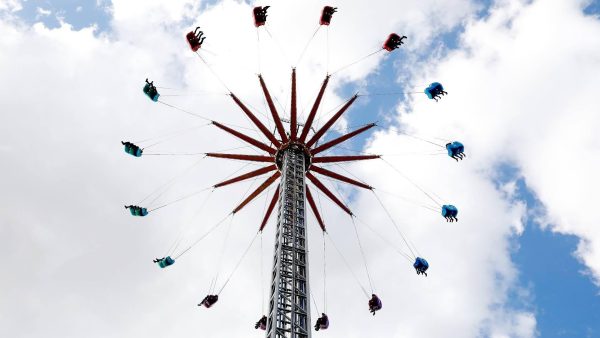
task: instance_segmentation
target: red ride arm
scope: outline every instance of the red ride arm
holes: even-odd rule
[[[320,226],[323,231],[326,231],[324,223],[318,210],[308,187],[307,185],[306,188],[307,199],[312,210]]]
[[[272,199],[266,212],[260,227],[261,228],[258,230],[262,232],[274,208],[276,204],[277,200],[279,196],[279,187],[277,187]]]
[[[343,210],[347,213],[352,216],[353,214],[348,207],[341,202],[332,192],[328,189],[314,176],[309,172],[306,172],[306,177],[319,189],[324,193],[335,203]]]
[[[277,171],[270,177],[265,181],[254,191],[241,203],[234,209],[232,213],[235,214],[255,198],[263,191],[268,187],[277,179],[281,176],[281,172]]]

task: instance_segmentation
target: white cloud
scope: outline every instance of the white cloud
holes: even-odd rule
[[[251,330],[261,311],[257,250],[253,251],[213,310],[195,308],[212,279],[225,228],[170,268],[159,272],[149,261],[172,243],[182,222],[190,220],[201,198],[187,201],[142,220],[127,217],[120,204],[136,200],[190,165],[193,160],[182,158],[130,158],[123,154],[118,141],[125,138],[143,138],[197,123],[188,116],[148,101],[141,93],[142,80],[148,76],[160,86],[196,91],[225,92],[209,70],[188,50],[182,35],[198,23],[207,34],[205,58],[234,92],[259,109],[263,104],[254,74],[257,70],[256,36],[246,4],[228,0],[200,12],[198,2],[184,1],[112,1],[112,33],[94,36],[93,27],[74,32],[68,24],[53,30],[38,24],[30,28],[14,22],[0,22],[0,75],[0,112],[0,153],[6,166],[2,179],[0,235],[8,277],[0,280],[0,290],[10,290],[0,305],[0,332],[2,336],[121,337],[189,336],[210,330],[212,337],[235,337],[262,334]],[[508,185],[500,192],[490,181],[494,159],[517,161],[542,152],[533,145],[532,121],[543,116],[561,126],[560,120],[532,109],[531,100],[553,109],[561,108],[551,94],[556,83],[573,85],[562,97],[567,98],[582,91],[574,85],[593,79],[591,72],[579,71],[577,82],[555,81],[553,76],[573,74],[558,66],[573,58],[581,62],[593,62],[594,40],[589,34],[581,37],[591,46],[585,49],[563,32],[552,32],[563,39],[554,41],[551,34],[535,31],[550,5],[543,2],[532,7],[500,5],[485,22],[473,22],[466,28],[464,51],[449,55],[440,69],[426,69],[426,74],[448,84],[450,94],[438,104],[415,101],[414,114],[404,115],[402,122],[427,135],[463,134],[470,158],[458,164],[446,158],[426,157],[408,160],[400,157],[391,161],[408,175],[460,207],[460,223],[446,224],[440,216],[381,195],[413,242],[432,263],[430,277],[421,278],[368,231],[361,229],[376,287],[384,302],[384,309],[372,319],[355,284],[335,253],[329,253],[329,310],[332,320],[331,337],[399,336],[438,337],[453,331],[459,337],[504,335],[522,337],[535,336],[535,319],[531,313],[511,309],[507,304],[507,292],[515,287],[517,272],[510,262],[511,237],[523,230],[524,206],[506,197],[514,191]],[[468,1],[423,1],[418,4],[399,1],[388,3],[361,2],[341,7],[330,30],[331,52],[330,71],[368,54],[392,30],[410,35],[409,51],[423,51],[431,37],[468,19],[478,8]],[[270,8],[269,29],[288,55],[298,55],[315,26],[321,4],[288,2]],[[298,69],[301,105],[309,106],[325,73],[325,34],[318,34]],[[289,83],[289,63],[272,40],[261,31],[262,70],[272,92],[285,104]],[[225,96],[171,97],[171,102],[220,121],[245,126],[250,124]],[[237,215],[222,272],[227,274],[258,225],[264,199]],[[166,195],[167,201],[218,180],[238,166],[207,159]],[[368,177],[371,184],[418,199],[419,193],[381,162],[351,167],[359,176]],[[161,146],[163,150],[213,150],[239,146],[238,142],[220,132],[206,127],[203,131]],[[356,273],[363,271],[347,218],[323,200],[331,235],[352,261]],[[201,218],[193,223],[192,231],[199,234],[231,209],[248,184],[215,192]],[[360,194],[353,205],[359,216],[393,239],[396,235],[371,196]],[[381,132],[373,139],[369,152],[411,151],[411,143],[392,133]],[[382,57],[368,60],[335,77],[330,89],[340,88],[348,80],[361,80],[375,69]],[[552,205],[555,191],[545,192],[548,177],[531,178],[529,172],[540,170],[530,159],[522,172],[545,204]],[[564,10],[570,29],[598,25],[565,6],[550,12],[557,17]],[[320,305],[320,257],[316,248],[311,262],[314,293]],[[346,99],[329,94],[324,101],[324,112]],[[497,86],[492,92],[476,92],[481,99],[473,99],[474,88],[485,88],[494,82]],[[576,217],[580,214],[568,208],[550,217]],[[550,42],[567,47],[539,56]],[[311,225],[311,243],[319,244],[319,235]],[[560,138],[555,147],[581,143]],[[268,253],[273,246],[270,234],[263,243]],[[556,67],[551,75],[539,59]],[[508,61],[528,64],[516,70]],[[584,234],[582,228],[566,228],[560,229]],[[378,25],[355,23],[377,20]],[[502,145],[515,150],[506,154]],[[546,44],[536,45],[536,36]],[[519,87],[509,80],[519,78]]]
[[[41,7],[37,7],[36,10],[37,16],[36,14],[36,19],[38,19],[42,17],[49,16],[52,12],[51,10],[42,8]]]
[[[14,13],[19,11],[22,10],[22,1],[18,0],[3,0],[1,1],[0,2],[0,11],[6,11]]]
[[[519,313],[510,318],[503,318],[501,314],[499,318],[496,318],[496,321],[501,323],[501,325],[495,325],[491,330],[489,337],[496,338],[510,338],[533,337],[540,334],[536,330],[536,319],[532,313],[522,312],[524,313]],[[508,322],[502,322],[503,320]]]

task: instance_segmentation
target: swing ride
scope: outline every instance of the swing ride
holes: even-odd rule
[[[248,144],[261,153],[252,155],[226,152],[191,153],[179,155],[203,155],[207,157],[234,160],[261,164],[260,168],[226,179],[211,186],[163,205],[151,207],[160,195],[177,177],[171,180],[153,192],[154,199],[145,198],[146,206],[133,205],[125,206],[133,216],[146,216],[155,211],[200,193],[267,175],[266,179],[218,222],[186,248],[177,252],[181,238],[172,246],[167,255],[153,261],[162,269],[167,268],[237,213],[274,186],[272,195],[256,234],[221,287],[205,296],[198,305],[209,309],[217,303],[222,292],[259,235],[261,236],[272,214],[276,209],[275,246],[268,301],[269,310],[255,324],[256,329],[264,330],[267,338],[284,337],[304,338],[311,337],[311,326],[306,209],[310,209],[323,234],[323,251],[325,255],[325,237],[330,240],[337,252],[341,253],[327,232],[327,227],[315,200],[315,193],[326,197],[349,216],[355,232],[371,288],[371,294],[358,282],[368,301],[369,311],[374,315],[382,309],[382,299],[374,293],[363,250],[357,230],[356,219],[371,231],[375,231],[354,214],[348,205],[344,202],[323,183],[323,179],[344,183],[357,188],[371,191],[385,212],[402,240],[401,246],[384,237],[380,236],[413,266],[417,274],[427,276],[429,265],[402,232],[372,186],[366,183],[325,168],[329,165],[357,161],[382,160],[436,204],[423,207],[443,216],[449,222],[457,221],[458,208],[441,202],[379,155],[370,154],[348,155],[332,155],[328,153],[345,142],[378,126],[374,123],[367,124],[327,141],[322,140],[361,95],[356,94],[335,109],[335,113],[320,127],[315,119],[331,78],[342,70],[382,51],[392,52],[400,47],[408,37],[391,32],[378,50],[324,77],[305,122],[298,121],[297,84],[297,68],[291,68],[291,80],[289,120],[282,117],[261,73],[257,78],[274,127],[273,131],[269,130],[250,107],[232,92],[226,94],[268,142],[252,137],[221,121],[216,121],[164,102],[153,81],[146,80],[142,91],[150,100],[207,121],[204,125],[183,130],[187,133],[210,125]],[[179,132],[155,138],[133,142],[121,141],[127,154],[136,157],[165,154],[144,152],[148,148],[177,136]],[[400,133],[435,145],[449,156],[457,161],[465,157],[463,144],[456,141],[441,145],[414,135]],[[210,68],[201,55],[204,33],[198,27],[184,36],[190,48]],[[266,28],[269,5],[252,9],[254,24],[258,30]],[[318,30],[324,26],[328,30],[333,16],[337,11],[337,7],[325,6],[320,13]],[[437,100],[447,93],[439,82],[434,82],[423,91],[428,98]],[[325,310],[314,324],[315,331],[329,329],[330,320]],[[289,123],[289,128],[284,127],[284,122]]]

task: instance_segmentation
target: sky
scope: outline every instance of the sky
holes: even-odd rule
[[[273,242],[273,218],[235,272],[236,263],[256,231],[269,196],[265,194],[163,271],[151,263],[180,238],[184,249],[225,216],[260,179],[208,192],[195,193],[247,167],[242,163],[191,156],[127,156],[122,150],[120,140],[141,140],[178,132],[146,153],[202,153],[246,146],[192,115],[149,101],[141,92],[145,77],[155,81],[166,103],[246,130],[254,137],[261,137],[225,94],[230,90],[250,105],[270,128],[256,74],[262,73],[281,110],[288,113],[290,69],[296,66],[302,120],[327,72],[334,73],[317,120],[321,126],[329,112],[357,92],[362,95],[326,139],[330,139],[349,128],[377,121],[378,128],[332,151],[338,155],[358,152],[382,154],[384,159],[331,167],[375,186],[375,194],[325,181],[353,209],[372,282],[367,277],[350,218],[321,195],[317,199],[332,239],[350,265],[326,242],[327,278],[323,273],[322,235],[309,211],[308,222],[313,315],[326,309],[331,319],[331,329],[312,333],[314,337],[440,337],[452,332],[453,337],[600,337],[600,234],[593,212],[600,183],[600,137],[593,129],[600,124],[595,90],[600,84],[600,2],[579,0],[415,1],[267,2],[160,0],[35,1],[0,0],[0,154],[3,159],[0,200],[0,249],[6,265],[0,285],[0,337],[189,337],[201,334],[213,337],[262,336],[252,325],[262,315]],[[427,277],[415,275],[410,263],[395,251],[403,245],[379,198],[405,236],[431,264]],[[155,207],[188,195],[193,196],[138,219],[129,216],[122,206],[143,200]],[[191,52],[182,36],[199,24],[207,36],[200,59]],[[443,154],[442,148],[421,139],[440,144],[457,139],[466,145],[467,159],[457,162]],[[391,31],[409,36],[398,51],[371,55]],[[196,307],[218,275],[216,286],[224,286],[218,305],[209,310]],[[271,5],[267,27],[256,32],[249,16],[254,5]],[[380,294],[385,307],[374,317],[369,314],[361,287]],[[459,207],[459,223],[448,223],[431,209],[439,202]],[[421,92],[432,81],[442,82],[449,94],[436,103]],[[329,29],[316,27],[322,5],[339,6]],[[156,199],[151,194],[158,187],[166,187]],[[236,151],[253,153],[249,146]],[[432,193],[433,202],[420,189]]]

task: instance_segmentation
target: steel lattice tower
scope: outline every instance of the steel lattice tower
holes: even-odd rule
[[[305,222],[305,157],[303,151],[297,147],[289,147],[282,155],[282,179],[280,185],[279,208],[277,220],[276,237],[270,290],[267,337],[272,338],[292,337],[297,338],[307,338],[311,337],[310,330],[309,281],[308,274],[307,241]]]

